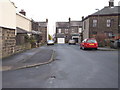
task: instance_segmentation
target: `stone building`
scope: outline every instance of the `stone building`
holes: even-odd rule
[[[31,21],[32,23],[32,31],[37,32],[39,36],[37,38],[38,42],[43,44],[47,42],[47,35],[48,37],[47,32],[48,19],[46,19],[45,23],[44,21],[42,22],[38,22],[33,20]]]
[[[37,22],[33,20],[31,21],[32,25],[32,32],[33,32],[37,34],[33,34],[37,41],[37,43],[39,43],[40,45],[42,38],[42,34],[39,30],[39,27],[38,22]]]
[[[120,10],[119,12],[120,6],[114,6],[114,2],[110,0],[109,2],[109,6],[104,7],[103,9],[99,10],[96,12],[86,17],[82,20],[83,22],[83,39],[88,38],[96,38],[100,45],[101,43],[102,45],[103,46],[108,45],[110,40],[113,39],[114,39],[114,38],[119,36],[118,32],[119,18],[118,18],[120,15]]]
[[[75,40],[77,43],[80,42],[80,37],[82,26],[82,22],[80,21],[71,21],[70,17],[68,22],[56,22],[56,33],[55,38],[56,36],[56,41],[60,40],[58,39],[60,38],[64,38],[66,43],[71,39],[75,39]]]
[[[11,55],[15,52],[14,50],[16,42],[15,38],[16,24],[16,5],[15,7],[14,3],[10,2],[10,0],[1,0],[0,3],[1,8],[0,6],[0,13],[1,11],[0,16],[0,58],[5,57]]]
[[[22,14],[20,13],[16,13],[16,44],[18,45],[27,43],[25,41],[25,35],[32,34],[31,24],[31,20]]]
[[[42,22],[38,22],[38,31],[42,32],[41,33],[41,43],[46,43],[47,41],[48,36],[47,32],[48,34],[47,30],[48,20],[47,18],[46,21]]]

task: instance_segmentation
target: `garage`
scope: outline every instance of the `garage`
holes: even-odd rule
[[[64,44],[65,42],[65,38],[57,38],[57,43],[60,44]]]

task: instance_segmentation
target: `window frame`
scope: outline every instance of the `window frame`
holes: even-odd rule
[[[98,21],[97,19],[93,19],[92,24],[93,27],[97,27]]]

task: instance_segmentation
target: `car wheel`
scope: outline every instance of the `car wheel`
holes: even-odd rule
[[[86,48],[82,47],[83,50],[86,50],[84,49]]]
[[[82,47],[79,48],[82,49]]]
[[[95,48],[96,51],[98,48]]]

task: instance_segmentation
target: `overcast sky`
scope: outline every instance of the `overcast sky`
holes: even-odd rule
[[[17,7],[17,11],[21,11],[19,10],[24,9],[26,11],[26,15],[30,18],[31,18],[37,21],[45,21],[47,17],[49,21],[48,25],[49,23],[49,33],[52,34],[55,32],[55,22],[58,21],[68,21],[68,18],[71,17],[71,20],[81,20],[82,15],[83,16],[87,16],[97,11],[94,9],[101,9],[105,7],[103,6],[108,6],[109,4],[108,5],[109,0],[12,0],[10,1],[14,2]],[[120,0],[114,0],[114,5],[117,6],[118,6],[118,3]]]

